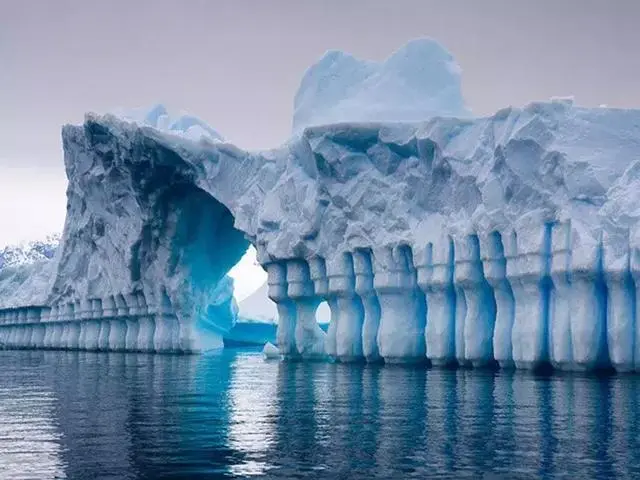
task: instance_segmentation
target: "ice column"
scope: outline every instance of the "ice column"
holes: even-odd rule
[[[454,252],[453,241],[447,237],[436,243],[430,243],[424,248],[419,249],[415,255],[417,271],[418,284],[426,296],[427,309],[425,334],[426,348],[426,355],[433,365],[442,366],[454,364],[456,360],[455,351],[455,322],[456,298],[453,279],[454,273]]]
[[[180,334],[180,342],[184,341],[188,349],[189,341],[189,336],[185,335],[184,328],[180,328],[173,314],[173,309],[168,295],[165,288],[161,288],[157,296],[159,300],[158,305],[158,311],[156,317],[156,325],[154,339],[154,348],[156,352],[169,352],[174,351],[174,343],[178,343],[175,337]]]
[[[55,304],[54,309],[55,314],[54,321],[51,339],[51,348],[57,349],[61,348],[62,342],[62,337],[64,326],[62,322],[64,319],[64,304]]]
[[[553,284],[550,300],[549,335],[549,353],[551,364],[558,369],[568,370],[572,369],[573,359],[571,340],[572,291],[571,284],[572,253],[571,248],[571,223],[568,221],[555,224],[552,229],[551,262],[551,276]]]
[[[493,357],[503,369],[513,367],[512,342],[512,333],[514,318],[514,298],[510,283],[506,277],[506,262],[502,240],[499,232],[493,232],[480,238],[484,276],[486,280],[493,290],[496,306],[495,325],[493,335]]]
[[[374,286],[377,293],[381,309],[380,325],[378,335],[378,346],[381,355],[387,363],[415,363],[425,361],[425,313],[424,296],[417,286],[417,280],[410,248],[404,245],[396,247],[385,247],[374,249]]]
[[[320,328],[316,321],[315,312],[321,300],[314,293],[314,286],[311,280],[308,264],[302,260],[294,259],[287,261],[287,271],[288,295],[294,303],[296,314],[295,341],[298,351],[303,358],[310,359],[323,358],[325,354],[324,344],[325,340],[325,334]]]
[[[268,296],[277,305],[278,317],[277,342],[280,353],[285,359],[293,359],[299,356],[296,346],[295,334],[296,326],[296,313],[293,303],[288,295],[288,289],[286,277],[287,275],[285,263],[277,262],[265,264],[268,278]]]
[[[308,260],[310,276],[313,284],[315,294],[319,300],[325,299],[330,307],[331,318],[324,342],[325,353],[333,359],[337,357],[336,343],[337,321],[337,315],[336,298],[332,295],[328,295],[328,280],[326,272],[326,267],[324,259],[316,256]]]
[[[45,326],[45,334],[43,340],[43,346],[45,349],[49,349],[53,347],[53,341],[54,321],[56,314],[56,306],[54,305],[49,308],[48,320]]]
[[[68,349],[75,350],[79,349],[80,325],[80,311],[76,309],[76,303],[80,302],[68,303],[68,321],[66,325],[66,335],[64,347]]]
[[[113,295],[102,299],[98,320],[99,322],[99,328],[98,349],[102,351],[110,351],[110,338],[112,323],[112,321],[117,313],[117,309]]]
[[[80,301],[76,311],[76,317],[79,318],[80,334],[79,332],[78,349],[87,349],[87,342],[88,320],[90,318],[91,310],[91,302],[88,298],[84,298],[80,300]]]
[[[132,340],[130,345],[132,349],[145,352],[154,352],[155,323],[154,319],[158,309],[155,302],[155,297],[149,292],[137,293],[137,300],[141,314],[138,320],[138,335],[135,344]]]
[[[629,239],[628,234],[625,241],[621,243],[608,241],[609,237],[605,236],[604,260],[604,272],[608,294],[607,309],[607,335],[608,353],[611,364],[618,372],[628,372],[634,370],[635,323],[636,319],[636,289],[631,272],[631,261]],[[635,265],[637,271],[638,264]]]
[[[355,291],[360,297],[364,311],[364,317],[362,329],[362,336],[363,354],[368,362],[373,362],[381,360],[377,342],[377,338],[380,321],[380,305],[374,287],[374,282],[373,269],[370,251],[359,250],[353,253],[353,258],[355,278]]]
[[[122,295],[118,294],[110,297],[103,302],[104,318],[103,323],[109,322],[108,343],[107,349],[114,351],[119,351],[124,350],[125,346],[126,330],[126,318],[128,311],[126,304]]]
[[[134,351],[138,350],[139,321],[138,320],[139,316],[143,313],[141,307],[140,298],[144,294],[141,292],[138,292],[129,294],[122,298],[122,302],[124,303],[127,310],[126,325],[126,332],[124,344],[125,351]]]
[[[608,362],[608,354],[606,346],[606,309],[607,295],[603,275],[602,238],[594,239],[583,233],[579,236],[574,228],[572,243],[572,267],[570,304],[571,314],[571,340],[573,360],[572,367],[579,370],[588,370],[606,366]]]
[[[355,275],[352,256],[348,253],[343,253],[326,260],[327,275],[329,280],[329,297],[336,297],[335,306],[337,310],[336,350],[337,358],[343,362],[350,362],[363,360],[362,333],[364,314],[362,302],[355,292]]]
[[[493,338],[496,310],[496,306],[492,289],[485,279],[480,253],[479,238],[475,235],[468,235],[461,238],[455,239],[455,283],[465,297],[466,313],[462,324],[456,324],[456,356],[462,364],[470,363],[475,367],[481,367],[493,362]]]
[[[32,336],[32,347],[40,349],[44,346],[45,325],[43,322],[47,321],[49,313],[49,307],[43,307],[35,311],[34,322],[38,322],[34,326],[34,332]]]
[[[28,348],[30,341],[32,328],[29,324],[27,315],[28,309],[24,308],[20,310],[21,315],[20,318],[21,324],[22,322],[21,331],[19,337],[19,346],[22,348]]]
[[[551,232],[550,225],[530,225],[518,235],[514,232],[503,238],[505,242],[506,272],[513,292],[515,304],[514,320],[512,333],[513,359],[516,367],[533,369],[545,364],[548,360],[548,337],[549,297],[551,288],[550,269],[550,254]]]

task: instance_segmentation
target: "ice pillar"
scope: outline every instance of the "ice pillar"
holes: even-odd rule
[[[374,281],[372,261],[370,251],[359,250],[353,253],[353,258],[355,278],[355,291],[360,297],[363,307],[364,313],[364,317],[362,329],[362,344],[363,354],[368,362],[373,362],[381,360],[377,342],[377,338],[380,321],[380,305],[374,287]]]
[[[138,319],[138,334],[135,343],[135,350],[145,352],[154,352],[155,323],[154,319],[158,310],[157,305],[155,301],[155,297],[148,292],[142,294],[137,294],[138,307],[141,314]],[[133,348],[134,343],[132,338],[130,346]]]
[[[417,286],[417,279],[410,248],[405,245],[394,247],[384,247],[374,250],[374,286],[380,303],[381,313],[378,337],[378,346],[381,355],[387,363],[416,363],[425,361],[425,313],[424,296]]]
[[[514,318],[514,298],[511,286],[506,276],[506,259],[504,253],[504,248],[501,236],[498,232],[493,232],[480,238],[484,276],[486,280],[493,290],[496,306],[495,325],[493,335],[493,357],[502,368],[513,368],[512,339],[512,333]]]
[[[126,295],[123,299],[128,311],[126,319],[126,327],[125,344],[124,348],[128,351],[138,351],[139,322],[139,318],[141,314],[143,314],[141,305],[144,305],[140,301],[140,297],[144,296],[142,292],[137,292]]]
[[[268,278],[268,297],[276,304],[278,315],[277,342],[280,353],[284,359],[296,359],[299,355],[296,346],[295,334],[296,324],[296,313],[293,303],[288,295],[288,289],[286,277],[286,266],[284,262],[273,262],[265,265]]]
[[[118,294],[110,297],[103,302],[104,312],[104,322],[109,322],[110,326],[108,336],[108,349],[112,351],[121,351],[125,349],[126,329],[126,318],[128,314],[128,309],[122,295]]]
[[[426,355],[433,365],[440,366],[452,365],[456,363],[455,348],[455,322],[456,300],[454,285],[454,252],[453,241],[447,237],[436,243],[430,243],[425,247],[418,250],[415,256],[416,261],[418,284],[425,294],[427,307],[425,335],[426,347]]]
[[[287,261],[286,265],[288,290],[288,295],[294,303],[296,315],[295,338],[297,349],[302,357],[308,359],[324,358],[325,354],[324,344],[325,340],[325,334],[317,323],[315,313],[320,302],[319,298],[315,295],[313,282],[311,280],[308,263],[302,260],[295,259]]]
[[[506,273],[514,295],[515,307],[512,333],[513,359],[517,368],[535,369],[548,362],[548,339],[549,299],[551,287],[550,270],[551,227],[543,224],[531,226],[519,234],[513,232],[505,237]]]
[[[156,352],[172,352],[176,350],[179,343],[184,344],[188,350],[190,347],[190,336],[184,325],[179,325],[175,317],[173,308],[169,297],[166,291],[163,287],[157,295],[158,300],[158,311],[155,320],[154,348]],[[180,339],[178,343],[177,337]]]
[[[327,275],[329,280],[329,296],[336,298],[335,305],[337,312],[336,347],[336,354],[339,361],[350,362],[363,360],[362,332],[364,317],[363,305],[355,290],[355,274],[352,256],[348,253],[343,253],[326,260]]]
[[[606,366],[608,362],[608,354],[606,346],[607,333],[606,326],[606,308],[607,296],[603,273],[602,238],[594,239],[586,235],[577,235],[574,229],[572,237],[572,264],[570,305],[571,315],[571,340],[573,361],[572,368],[580,370],[589,370]],[[612,268],[612,280],[615,275]]]
[[[551,248],[551,277],[553,284],[550,299],[549,336],[549,353],[551,364],[556,368],[564,370],[571,370],[573,362],[573,357],[571,339],[571,318],[572,312],[571,303],[572,290],[571,285],[572,269],[571,252],[571,222],[561,222],[553,225]]]
[[[455,240],[455,283],[465,298],[466,311],[461,324],[456,323],[456,356],[460,364],[470,364],[475,367],[481,367],[493,362],[493,338],[496,310],[496,306],[492,289],[485,279],[480,253],[479,238],[475,235],[468,235]]]
[[[607,308],[607,340],[609,360],[616,371],[623,372],[633,371],[635,367],[634,363],[635,355],[634,349],[635,345],[636,308],[636,288],[632,274],[629,238],[627,235],[626,241],[619,243],[605,241],[603,266],[608,295]],[[638,266],[635,261],[633,270],[637,270]]]

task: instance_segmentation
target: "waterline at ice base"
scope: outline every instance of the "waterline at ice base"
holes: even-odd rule
[[[502,109],[489,117],[474,117],[463,101],[459,67],[449,53],[434,40],[420,39],[407,44],[382,63],[362,61],[342,52],[329,52],[306,72],[295,98],[293,134],[286,143],[269,151],[246,151],[225,141],[219,133],[191,116],[172,119],[161,105],[145,113],[87,114],[83,125],[63,127],[62,136],[68,184],[67,219],[56,257],[35,267],[0,272],[0,340],[6,347],[171,352],[200,352],[219,347],[238,316],[226,274],[252,244],[268,277],[268,295],[277,308],[277,350],[285,360],[362,361],[534,369],[549,365],[562,370],[614,369],[621,372],[640,372],[640,322],[637,301],[640,284],[640,110],[578,107],[567,97]],[[331,320],[326,331],[317,324],[316,310],[321,302],[329,304]]]

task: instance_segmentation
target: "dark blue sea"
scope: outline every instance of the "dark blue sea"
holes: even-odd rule
[[[0,479],[140,479],[297,478],[339,479],[378,478],[566,478],[571,479],[640,478],[640,378],[634,376],[541,375],[467,370],[442,370],[417,367],[264,362],[257,350],[229,349],[218,355],[186,356],[39,351],[0,351]]]

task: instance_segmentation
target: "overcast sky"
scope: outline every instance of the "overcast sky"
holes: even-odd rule
[[[463,92],[475,114],[489,114],[506,105],[518,105],[559,95],[574,95],[578,104],[640,107],[638,81],[640,70],[640,0],[459,1],[397,0],[382,1],[348,0],[316,1],[115,0],[103,1],[54,0],[0,0],[0,229],[0,245],[61,230],[64,218],[66,180],[64,176],[60,138],[61,124],[82,122],[84,112],[164,103],[173,111],[185,110],[206,120],[228,139],[245,148],[273,147],[287,139],[291,126],[292,99],[304,70],[328,49],[342,49],[365,59],[382,60],[406,41],[419,36],[435,37],[451,51],[463,69]]]

